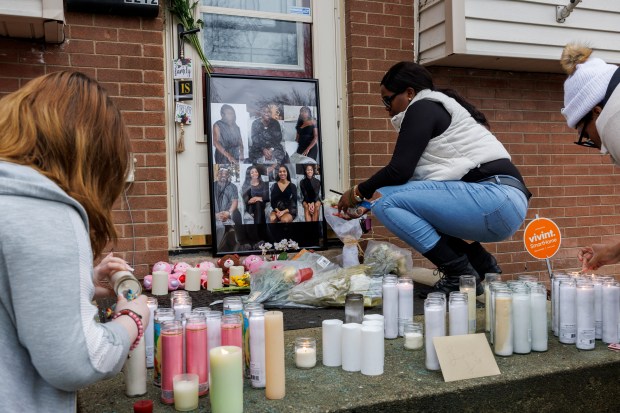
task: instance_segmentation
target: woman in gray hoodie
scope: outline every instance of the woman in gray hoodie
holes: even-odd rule
[[[116,375],[122,367],[132,344],[140,338],[140,330],[149,323],[149,314],[145,295],[129,302],[120,295],[116,306],[117,318],[106,324],[96,322],[97,309],[91,300],[112,293],[108,279],[113,272],[130,269],[122,259],[107,255],[93,270],[93,260],[100,256],[105,245],[117,238],[110,210],[123,189],[128,168],[129,142],[119,111],[99,84],[81,73],[64,71],[39,77],[0,100],[0,247],[0,397],[3,411],[54,412],[76,411],[76,390],[95,382]]]

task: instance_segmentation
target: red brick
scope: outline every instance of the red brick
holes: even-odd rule
[[[95,48],[96,54],[101,55],[128,56],[142,56],[142,45],[135,43],[111,42],[95,42]]]

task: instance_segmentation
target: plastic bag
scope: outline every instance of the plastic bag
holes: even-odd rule
[[[336,215],[338,212],[337,208],[325,206],[325,219],[332,228],[340,240],[344,243],[342,259],[342,266],[345,268],[360,264],[358,253],[358,242],[363,233],[358,219],[347,220]]]
[[[390,273],[400,275],[411,273],[413,269],[413,263],[411,251],[398,247],[392,243],[372,240],[369,240],[364,255],[364,264],[368,265],[371,269],[371,274],[376,275],[382,275]]]

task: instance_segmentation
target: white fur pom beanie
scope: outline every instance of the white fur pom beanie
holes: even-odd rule
[[[599,103],[603,100],[611,78],[618,66],[605,63],[602,59],[590,57],[593,50],[586,46],[577,44],[567,44],[562,52],[561,65],[569,76],[564,83],[564,108],[560,111],[565,117],[569,127],[574,128],[581,119]]]

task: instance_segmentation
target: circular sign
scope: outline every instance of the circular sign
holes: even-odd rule
[[[545,259],[550,258],[558,252],[561,242],[561,236],[559,228],[553,221],[545,218],[537,218],[528,224],[524,232],[524,242],[526,250],[534,257],[538,259]]]

